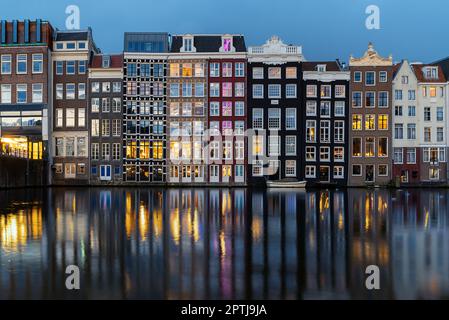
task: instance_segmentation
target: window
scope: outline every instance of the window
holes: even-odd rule
[[[339,143],[343,143],[344,141],[344,121],[342,121],[338,120],[340,121],[335,121],[334,126],[334,142]]]
[[[316,116],[316,112],[317,102],[315,101],[307,101],[306,104],[306,115],[309,116]]]
[[[220,114],[220,103],[218,102],[211,102],[210,105],[210,116],[219,116]],[[174,114],[170,113],[172,114],[170,115],[176,115]]]
[[[245,114],[245,107],[244,102],[240,101],[236,101],[235,104],[235,116],[244,116]]]
[[[170,93],[170,97],[179,97],[180,91],[180,87],[179,83],[170,83],[169,91]]]
[[[320,94],[321,98],[331,98],[331,86],[329,85],[321,85],[320,90]]]
[[[255,176],[263,176],[263,162],[260,160],[256,160],[253,165],[252,170],[252,175]]]
[[[1,103],[11,103],[12,99],[11,90],[11,85],[9,84],[1,84],[1,93],[0,91],[1,97]]]
[[[75,61],[67,61],[66,64],[66,74],[70,75],[74,75],[75,73]]]
[[[340,166],[335,166],[334,169],[333,175],[335,179],[344,179],[344,167]]]
[[[316,161],[316,147],[306,146],[306,161],[310,162],[315,161]]]
[[[292,108],[287,108],[286,111],[286,130],[296,130],[297,125],[296,124],[296,109]]]
[[[375,115],[370,114],[366,114],[368,115],[365,115],[365,130],[375,130]]]
[[[19,54],[15,57],[17,57],[17,66],[16,73],[19,74],[26,74],[27,72],[27,54]]]
[[[74,100],[75,98],[75,84],[66,84],[66,99],[70,100]]]
[[[377,142],[377,156],[382,158],[387,157],[388,157],[388,138],[383,137],[379,137]]]
[[[352,168],[352,175],[355,176],[361,176],[362,174],[362,169],[361,165],[353,165]]]
[[[379,130],[388,130],[388,115],[386,114],[379,114],[377,118],[377,125]]]
[[[234,130],[235,135],[243,135],[245,130],[245,122],[243,121],[235,121],[235,132]]]
[[[415,140],[416,138],[416,124],[407,124],[407,139],[411,140]]]
[[[361,157],[362,155],[362,151],[361,138],[356,137],[358,138],[352,138],[352,156],[355,157]]]
[[[113,92],[116,93],[121,93],[121,82],[114,82],[113,85]]]
[[[427,142],[431,142],[431,128],[429,127],[424,127],[424,141]]]
[[[253,156],[262,156],[264,152],[264,143],[263,145],[264,140],[264,136],[253,136],[253,141],[252,148]]]
[[[268,113],[268,129],[271,129],[280,130],[281,124],[281,110],[278,108],[269,108]]]
[[[280,136],[274,136],[272,135],[268,137],[268,155],[271,156],[279,156],[280,154],[280,145],[281,141]]]
[[[379,96],[378,107],[381,108],[387,108],[389,105],[388,96],[388,92],[384,91],[380,91],[382,92],[379,92]]]
[[[436,67],[426,67],[424,71],[424,76],[425,74],[426,79],[437,79],[438,77],[438,68]]]
[[[444,108],[442,107],[437,107],[436,115],[437,121],[444,121]]]
[[[374,157],[375,155],[375,138],[373,137],[366,137],[365,140],[365,157]]]
[[[1,58],[1,74],[11,74],[12,70],[11,66],[12,62],[12,56],[10,55],[2,55]]]
[[[252,69],[252,73],[253,79],[264,79],[264,68],[260,67],[256,67]]]
[[[220,77],[220,64],[218,63],[210,63],[210,77]]]
[[[362,82],[362,72],[358,71],[355,71],[354,74],[354,82]]]
[[[259,108],[255,108],[254,110],[253,108],[253,114],[252,127],[255,129],[262,129],[263,127],[263,109]]]
[[[307,85],[306,90],[306,97],[317,97],[317,86],[315,85]]]
[[[105,160],[109,160],[110,158],[110,144],[108,143],[103,143],[102,146],[102,159]]]
[[[352,97],[352,107],[355,108],[361,108],[362,106],[362,93],[360,92],[353,92]]]
[[[328,147],[320,147],[320,161],[324,161],[326,162],[330,161],[330,148]]]
[[[268,78],[271,79],[281,79],[281,68],[279,67],[271,67],[269,68],[268,69]]]
[[[112,135],[115,137],[119,137],[121,133],[121,119],[113,119],[112,122]]]
[[[400,100],[398,101],[402,100],[403,97],[402,90],[395,90],[395,100]]]
[[[43,101],[43,84],[32,84],[32,102],[35,103],[42,103]]]
[[[331,105],[330,101],[322,101],[320,105],[320,116],[323,117],[330,117],[331,113]]]
[[[66,111],[66,127],[75,127],[75,109],[73,108],[67,108]]]
[[[325,143],[329,143],[330,141],[330,121],[328,120],[324,120],[320,121],[320,142]]]
[[[263,85],[259,84],[254,84],[252,90],[253,94],[253,98],[263,98],[264,96],[264,89]]]
[[[366,92],[365,95],[365,107],[370,108],[374,108],[375,106],[375,93],[373,92]]]
[[[182,96],[185,97],[192,97],[192,83],[182,83]]]
[[[285,152],[287,156],[296,156],[296,136],[286,136],[285,139]]]
[[[235,62],[235,77],[244,77],[245,75],[245,63],[241,62],[237,62],[236,64]]]
[[[431,108],[429,107],[425,107],[424,110],[424,121],[431,121]]]
[[[287,67],[286,70],[286,79],[296,79],[297,77],[297,68],[295,67]]]
[[[223,62],[222,65],[222,76],[225,77],[232,77],[233,73],[233,68],[232,63],[228,62]]]
[[[444,140],[444,128],[442,127],[437,127],[437,142],[443,142]]]
[[[379,74],[379,82],[383,82],[383,83],[387,82],[387,72],[385,71],[380,71]],[[407,76],[407,82],[405,83],[408,83],[408,78]]]
[[[99,98],[92,98],[91,101],[91,112],[95,113],[99,112],[100,100]]]
[[[81,127],[85,127],[86,123],[86,116],[85,109],[83,108],[79,108],[78,111],[78,126]]]
[[[414,148],[408,148],[407,151],[407,163],[410,164],[416,164],[416,149]]]
[[[59,108],[57,108],[56,111],[56,127],[61,128],[59,127],[63,127],[63,109]]]
[[[334,161],[339,162],[343,162],[344,160],[344,147],[334,147]]]
[[[91,135],[94,137],[98,137],[99,135],[99,119],[91,119]]]
[[[294,160],[287,160],[286,163],[285,171],[285,175],[288,177],[295,177],[296,175],[296,161]]]
[[[362,130],[362,115],[354,114],[352,117],[352,129],[353,131],[358,130]]]
[[[402,116],[403,114],[403,110],[402,106],[395,106],[395,116]]]
[[[308,178],[316,178],[316,167],[314,166],[306,166],[305,171],[305,177]]]
[[[91,146],[91,156],[92,160],[99,160],[99,144],[97,143],[92,143]]]
[[[32,72],[36,74],[42,73],[43,71],[43,54],[33,54],[32,57]]]
[[[64,62],[62,61],[56,61],[56,75],[63,75],[64,66]]]
[[[16,95],[17,93],[16,102],[19,103],[27,103],[27,85],[25,84],[18,84],[16,87]]]
[[[86,87],[85,83],[79,83],[78,86],[78,99],[83,100],[86,98]]]
[[[379,165],[378,168],[378,175],[381,176],[388,176],[388,165]]]
[[[375,77],[376,73],[373,71],[369,71],[365,73],[365,85],[370,86],[374,86],[375,84]]]
[[[346,89],[345,85],[336,85],[335,88],[335,97],[338,98],[344,98],[346,96],[346,92],[345,89]]]
[[[414,101],[415,99],[416,101],[416,94],[415,90],[408,90],[408,100]]]
[[[394,164],[402,164],[403,162],[403,149],[401,148],[394,148]]]
[[[101,124],[101,126],[102,136],[110,136],[110,120],[108,119],[102,119]]]
[[[281,98],[281,85],[271,84],[269,85],[268,86],[268,98]]]
[[[67,137],[69,138],[66,138],[66,144],[65,155],[68,156],[74,156],[75,154],[75,138],[71,137]]]
[[[219,83],[210,83],[210,97],[220,97],[220,88]]]
[[[398,123],[394,125],[394,138],[397,139],[403,139],[403,124],[398,124]]]
[[[85,74],[86,72],[86,61],[82,60],[80,61],[78,61],[78,73],[81,74]]]
[[[112,156],[113,160],[120,160],[121,150],[120,143],[113,143],[112,146]]]
[[[286,98],[296,98],[297,96],[297,88],[296,84],[287,84],[286,87]]]
[[[235,97],[244,97],[245,95],[245,83],[241,82],[237,82],[239,83],[235,83]]]
[[[113,98],[112,101],[112,112],[117,113],[121,112],[121,98]]]
[[[232,116],[232,102],[230,101],[224,101],[222,104],[222,115],[225,116]]]
[[[334,110],[335,116],[345,116],[345,101],[336,101],[335,103]]]
[[[245,146],[244,141],[236,141],[235,144],[235,159],[238,160],[243,160],[245,156]]]
[[[416,107],[414,106],[408,106],[408,115],[409,117],[413,117],[416,116]]]
[[[312,143],[316,142],[316,138],[315,131],[316,130],[315,125],[316,124],[315,120],[307,120],[306,123],[306,142],[312,142]]]

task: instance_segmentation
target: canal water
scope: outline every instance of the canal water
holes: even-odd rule
[[[449,298],[449,190],[440,189],[384,190],[349,189],[341,190],[292,191],[235,189],[82,188],[56,188],[0,191],[0,299],[298,299],[432,299]],[[66,268],[71,264],[80,268],[81,290],[69,291],[65,288]],[[366,267],[374,264],[380,269],[380,290],[366,290]]]

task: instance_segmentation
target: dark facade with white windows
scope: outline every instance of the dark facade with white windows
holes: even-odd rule
[[[303,101],[301,111],[301,131],[300,154],[305,156],[303,168],[304,180],[308,181],[309,185],[337,185],[342,186],[346,185],[348,173],[348,142],[349,85],[350,73],[343,68],[339,61],[327,61],[325,62],[306,62],[302,63],[304,84],[302,93]]]
[[[263,45],[258,47],[249,47],[248,58],[248,115],[247,126],[252,132],[248,138],[248,169],[249,183],[254,184],[262,183],[266,180],[277,180],[288,179],[303,180],[302,164],[303,158],[300,148],[302,136],[301,131],[301,121],[302,63],[304,59],[301,46],[285,45],[279,38],[274,36]]]

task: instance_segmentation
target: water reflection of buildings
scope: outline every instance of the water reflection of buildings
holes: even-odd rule
[[[0,298],[68,298],[247,299],[398,298],[438,297],[447,295],[449,280],[444,271],[449,269],[449,238],[446,191],[415,191],[391,193],[385,190],[313,191],[306,192],[254,191],[247,189],[82,189],[70,188],[16,199],[17,195],[0,200],[7,212],[0,214]],[[77,293],[69,292],[64,288],[65,266],[72,264],[81,266],[83,291]],[[370,292],[365,289],[365,267],[370,264],[379,265],[381,270],[381,291]],[[3,205],[17,202],[21,205]]]

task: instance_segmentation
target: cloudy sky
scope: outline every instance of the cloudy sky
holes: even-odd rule
[[[448,0],[242,0],[70,0],[15,0],[2,7],[0,14],[2,19],[42,18],[51,22],[56,28],[64,29],[66,17],[65,10],[68,5],[77,5],[81,10],[81,28],[92,27],[97,45],[105,52],[113,53],[122,51],[123,43],[123,32],[128,31],[165,31],[172,34],[187,33],[239,33],[245,35],[248,46],[261,44],[273,34],[279,35],[287,44],[301,44],[307,60],[322,60],[339,58],[347,62],[349,54],[360,56],[366,48],[369,41],[374,42],[376,49],[383,55],[393,54],[394,60],[408,59],[414,61],[431,62],[438,59],[449,56],[449,5]],[[365,21],[368,16],[365,12],[368,5],[377,5],[380,10],[380,30],[368,30],[365,26]]]

